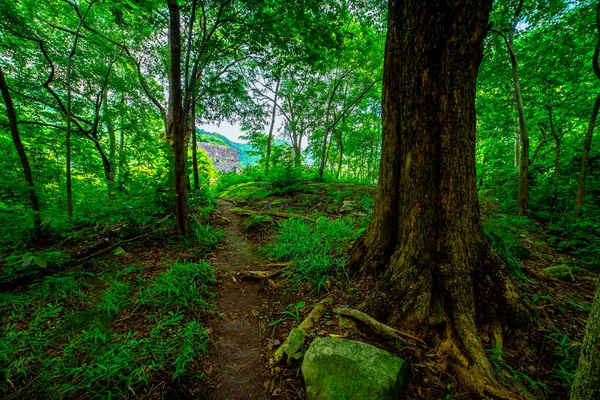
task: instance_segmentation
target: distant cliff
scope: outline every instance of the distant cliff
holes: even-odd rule
[[[199,142],[198,146],[206,151],[212,161],[214,166],[217,171],[229,172],[233,170],[240,171],[241,167],[238,155],[238,150],[234,148],[213,143]]]
[[[237,150],[239,162],[242,167],[255,164],[259,160],[259,156],[254,154],[252,145],[245,143],[240,143],[232,141],[220,134],[212,132],[208,132],[200,129],[198,131],[198,141],[208,143],[229,147]]]

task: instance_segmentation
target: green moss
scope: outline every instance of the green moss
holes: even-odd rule
[[[243,231],[248,231],[256,229],[263,223],[272,221],[271,217],[267,215],[252,215],[244,220],[240,225]]]
[[[268,184],[263,182],[247,182],[232,186],[231,186],[221,193],[220,197],[230,200],[239,201],[244,201],[250,199],[261,199],[265,198],[269,195]]]

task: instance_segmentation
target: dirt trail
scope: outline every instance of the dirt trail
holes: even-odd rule
[[[206,369],[206,389],[203,397],[210,399],[267,399],[265,384],[270,378],[270,373],[264,361],[261,342],[262,330],[267,325],[267,317],[271,302],[279,300],[277,295],[264,283],[250,279],[240,279],[235,272],[246,270],[261,270],[260,265],[263,261],[256,252],[255,247],[243,236],[240,226],[242,218],[232,212],[233,203],[220,199],[220,209],[223,216],[232,222],[224,227],[224,245],[216,254],[212,262],[217,271],[218,284],[213,318],[207,322],[207,326],[213,331],[211,335],[214,347],[211,351]]]

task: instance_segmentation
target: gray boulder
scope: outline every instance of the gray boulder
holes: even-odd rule
[[[307,400],[331,400],[335,399],[358,400],[391,400],[400,399],[405,391],[410,377],[410,367],[404,360],[376,347],[360,342],[335,338],[317,338],[312,343],[304,357],[301,369],[306,389]]]

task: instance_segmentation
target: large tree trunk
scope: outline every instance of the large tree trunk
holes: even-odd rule
[[[267,141],[266,158],[265,169],[265,173],[268,174],[269,172],[270,161],[273,133],[275,124],[277,104],[280,84],[280,78],[278,77],[274,94],[273,108],[272,110],[271,121]]]
[[[600,282],[599,282],[587,325],[585,335],[581,349],[577,372],[573,384],[571,395],[571,400],[595,400],[600,399]]]
[[[488,393],[503,397],[511,397],[492,376],[492,368],[478,339],[479,331],[489,328],[490,336],[501,342],[501,323],[508,311],[514,311],[518,304],[507,266],[499,261],[492,251],[481,226],[476,188],[475,153],[475,87],[492,0],[409,0],[405,1],[391,0],[389,4],[389,14],[383,85],[383,139],[378,189],[373,216],[367,229],[352,249],[348,267],[361,274],[375,272],[383,274],[378,286],[362,305],[363,310],[379,319],[431,342],[440,357],[440,366],[450,369],[470,391],[480,396]]]
[[[176,232],[180,235],[186,235],[191,232],[189,210],[188,211],[186,176],[185,165],[186,154],[185,147],[186,133],[184,121],[182,98],[181,51],[181,35],[180,12],[177,0],[167,0],[170,20],[169,31],[170,64],[169,81],[170,85],[169,96],[169,116],[168,127],[173,143],[174,167],[174,176],[176,211]]]
[[[19,134],[18,125],[16,114],[2,68],[0,66],[0,90],[6,106],[10,129],[12,138],[19,157],[25,178],[29,186],[29,198],[33,212],[34,222],[34,231],[36,243],[41,243],[42,239],[42,235],[40,209],[39,203],[29,162]]]

